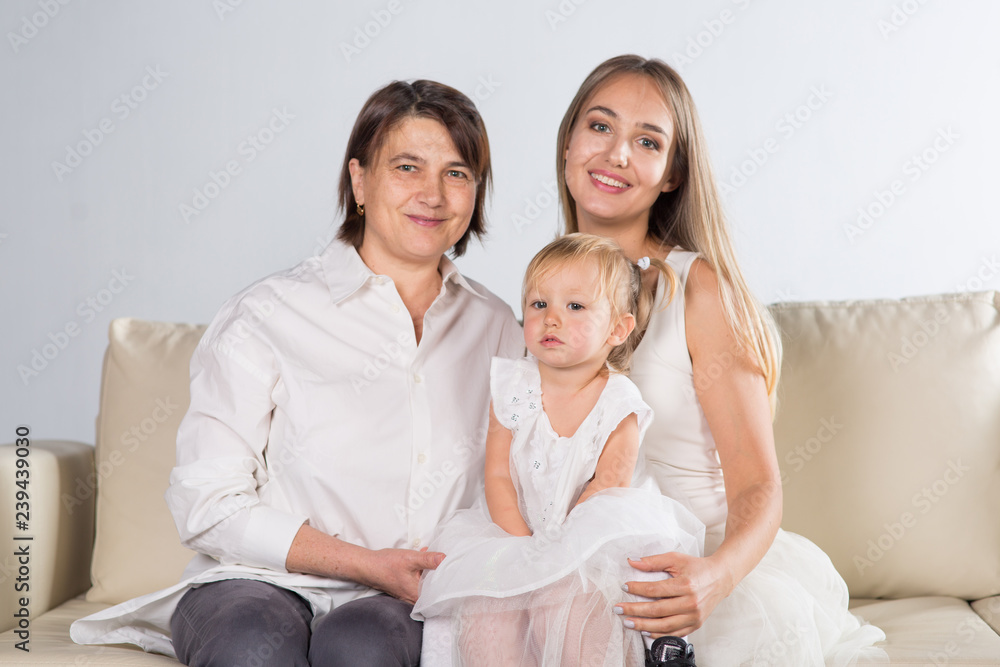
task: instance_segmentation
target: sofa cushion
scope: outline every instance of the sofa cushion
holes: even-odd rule
[[[888,639],[878,646],[886,652],[893,666],[925,667],[929,665],[996,665],[1000,656],[1000,637],[972,610],[967,602],[949,597],[920,597],[898,600],[853,600],[851,610],[884,631]]]
[[[890,598],[939,594],[970,600],[1000,594],[1000,485],[996,481],[1000,463],[1000,322],[996,292],[889,300],[777,304],[771,309],[783,334],[784,350],[775,435],[784,488],[784,528],[807,536],[826,551],[846,581],[853,597]]]
[[[91,573],[93,586],[87,594],[87,601],[118,603],[177,583],[193,552],[182,547],[174,524],[163,498],[175,459],[176,430],[189,405],[189,360],[206,327],[181,324],[150,322],[128,318],[112,320],[104,363],[95,457],[98,480],[95,542]]]
[[[0,635],[0,662],[9,667],[36,665],[74,667],[177,667],[180,663],[166,656],[146,653],[137,647],[129,645],[77,645],[69,639],[69,627],[74,620],[107,608],[106,604],[87,602],[80,596],[32,620],[29,648],[29,653],[18,650],[13,646],[19,639],[10,631]]]
[[[1000,596],[994,596],[978,600],[972,603],[973,610],[988,624],[996,631],[1000,634]]]

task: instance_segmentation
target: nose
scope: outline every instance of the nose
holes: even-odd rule
[[[432,175],[427,175],[423,180],[418,195],[420,202],[431,207],[438,207],[444,202],[444,185],[442,180]]]
[[[610,149],[609,160],[612,166],[617,167],[627,167],[630,154],[630,144],[627,138],[623,137],[618,139]]]
[[[558,327],[560,323],[557,309],[551,307],[546,309],[545,314],[543,321],[546,326],[551,327]]]

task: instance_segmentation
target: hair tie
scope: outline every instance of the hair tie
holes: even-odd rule
[[[650,260],[648,256],[638,259],[636,263],[640,270],[645,270],[649,268],[650,264]]]

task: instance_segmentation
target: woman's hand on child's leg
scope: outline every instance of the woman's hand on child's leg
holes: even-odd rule
[[[628,627],[649,632],[654,638],[665,635],[685,636],[698,629],[702,625],[720,601],[728,595],[732,587],[726,585],[727,577],[711,557],[703,558],[675,552],[628,561],[632,567],[645,572],[667,572],[671,577],[658,581],[631,581],[626,584],[628,593],[653,599],[647,602],[620,603],[617,607],[622,609],[624,621]]]

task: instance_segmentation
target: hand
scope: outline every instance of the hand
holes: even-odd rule
[[[721,600],[730,593],[735,584],[730,585],[727,581],[731,578],[711,557],[703,558],[672,552],[629,561],[633,568],[646,572],[667,572],[672,578],[652,582],[634,581],[627,582],[628,591],[633,594],[654,599],[648,602],[623,603],[616,605],[624,611],[624,619],[633,623],[636,630],[649,632],[654,638],[665,635],[686,636],[700,627]]]
[[[440,552],[428,552],[426,547],[418,551],[403,549],[384,549],[373,551],[367,564],[365,580],[360,582],[411,604],[415,603],[418,596],[420,575],[425,569],[436,569],[446,556]]]

